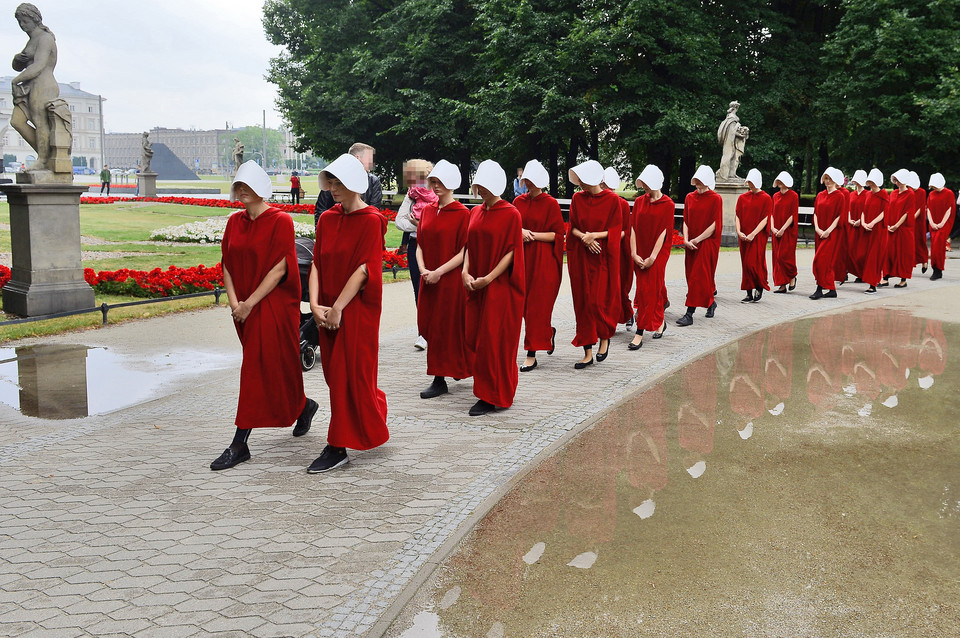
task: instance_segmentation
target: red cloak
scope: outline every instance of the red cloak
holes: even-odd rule
[[[908,188],[902,192],[898,190],[891,193],[888,205],[885,210],[885,224],[888,229],[894,226],[906,214],[906,218],[901,226],[892,232],[888,232],[887,256],[884,271],[884,278],[892,276],[907,279],[911,278],[914,265],[914,257],[915,249],[913,233],[914,212],[915,208],[914,193]]]
[[[915,246],[914,265],[926,264],[929,259],[929,253],[927,245],[927,239],[928,225],[926,212],[927,208],[927,193],[924,188],[919,188],[914,191],[915,201],[915,209],[919,210],[919,214],[914,218],[914,232]]]
[[[604,190],[595,195],[588,192],[576,192],[571,200],[570,215],[570,226],[566,240],[569,273],[576,321],[576,334],[572,344],[576,346],[591,346],[601,339],[608,339],[614,335],[621,310],[619,276],[621,217],[620,202],[621,198],[612,191]],[[608,238],[598,240],[601,250],[599,254],[591,253],[579,238],[573,236],[573,228],[583,232],[608,232]]]
[[[956,208],[955,204],[956,198],[954,192],[944,187],[939,191],[934,190],[929,193],[927,205],[930,211],[933,220],[937,225],[947,219],[942,229],[931,232],[931,262],[933,267],[941,271],[945,270],[946,244],[953,226],[953,220]]]
[[[246,320],[235,325],[242,347],[239,399],[235,423],[238,428],[247,429],[258,427],[287,427],[292,425],[303,409],[306,401],[299,358],[299,307],[301,294],[299,273],[296,256],[294,227],[291,216],[275,208],[269,208],[252,220],[244,209],[230,215],[221,244],[223,268],[229,272],[239,301],[247,299],[257,288],[273,267],[282,260],[286,260],[287,274],[279,285],[254,306]]]
[[[729,398],[731,410],[742,417],[735,425],[739,430],[749,422],[760,417],[765,412],[764,387],[764,348],[767,336],[765,331],[759,331],[738,341],[738,347],[734,368],[729,387]]]
[[[525,276],[521,218],[518,210],[507,201],[501,200],[488,209],[482,204],[471,209],[467,241],[467,253],[469,257],[469,273],[476,278],[488,275],[508,253],[513,252],[513,261],[506,271],[487,286],[477,291],[468,291],[465,328],[467,347],[473,358],[474,396],[497,407],[506,408],[512,405],[518,382],[517,352],[519,343],[524,304]]]
[[[317,226],[314,263],[318,271],[319,289],[319,304],[331,307],[341,293],[348,280],[361,265],[366,265],[369,275],[365,286],[343,310],[339,330],[320,329],[319,343],[324,377],[330,392],[331,415],[327,439],[331,446],[363,450],[377,447],[388,440],[389,434],[386,424],[387,406],[385,395],[377,386],[379,330],[382,302],[382,262],[387,221],[374,206],[369,206],[347,214],[340,203],[320,214]]]
[[[847,188],[840,187],[838,189],[843,197],[844,201],[842,209],[840,213],[840,219],[835,230],[831,235],[836,235],[836,240],[834,271],[834,277],[836,281],[845,281],[848,274],[848,246],[851,227],[849,223],[850,201],[850,192]]]
[[[846,270],[862,280],[864,250],[866,241],[865,232],[861,226],[853,226],[853,222],[859,221],[862,211],[863,203],[867,189],[858,192],[854,190],[849,193],[849,210],[847,216],[847,248],[846,255],[847,259]]]
[[[675,204],[668,196],[662,195],[656,202],[651,202],[649,194],[645,194],[634,201],[632,227],[636,240],[637,255],[645,259],[650,257],[660,234],[664,234],[663,244],[653,266],[642,270],[632,261],[637,284],[634,302],[637,313],[637,329],[649,331],[657,331],[664,322],[665,288],[665,270],[672,246],[672,238],[674,227]]]
[[[713,234],[699,245],[697,250],[686,249],[685,260],[685,271],[688,290],[685,306],[709,308],[714,301],[714,292],[716,288],[715,277],[718,259],[722,229],[722,197],[712,189],[701,193],[696,190],[686,195],[684,210],[684,222],[687,227],[689,240],[695,239],[713,223],[714,227]]]
[[[514,199],[514,206],[520,211],[523,228],[535,232],[554,232],[556,237],[552,243],[533,241],[524,243],[525,295],[524,310],[524,349],[528,351],[551,350],[553,337],[552,314],[562,280],[564,238],[565,226],[558,201],[547,193],[542,193],[535,198],[531,198],[529,194],[523,194]]]
[[[863,250],[863,264],[861,276],[864,282],[872,286],[876,286],[880,283],[886,259],[888,236],[884,219],[882,219],[869,231],[863,228],[864,237]],[[885,212],[889,199],[889,194],[883,188],[875,193],[867,189],[862,196],[861,213],[862,223],[869,223]]]
[[[826,239],[818,238],[812,269],[818,286],[826,290],[835,290],[836,278],[834,272],[836,262],[837,252],[840,248],[840,243],[836,231],[830,233]],[[822,190],[815,198],[814,215],[821,231],[825,230],[844,213],[846,206],[846,199],[841,189],[837,188],[831,193]]]
[[[736,206],[736,216],[740,223],[741,232],[748,235],[763,221],[763,228],[752,241],[739,240],[739,247],[742,269],[741,289],[750,291],[758,289],[769,290],[768,275],[766,263],[766,250],[769,226],[768,221],[773,212],[773,201],[769,194],[763,191],[754,192],[749,191],[739,196]]]
[[[772,260],[774,285],[779,286],[787,285],[796,277],[798,272],[796,262],[796,248],[798,233],[798,221],[799,197],[796,191],[789,190],[784,194],[778,191],[772,196],[773,206],[772,220],[775,228],[780,229],[789,217],[794,220],[781,237],[773,236],[772,241]]]
[[[466,291],[462,281],[462,269],[458,267],[443,275],[436,284],[426,284],[421,277],[418,301],[418,332],[427,342],[427,375],[463,379],[471,376],[471,365],[464,337],[464,326],[466,302]],[[462,203],[455,201],[440,209],[436,203],[427,205],[422,212],[418,226],[417,243],[422,252],[423,262],[428,270],[435,270],[462,252],[466,243],[469,218],[469,211]]]
[[[633,317],[634,311],[630,296],[634,280],[634,271],[630,246],[630,231],[632,224],[631,206],[624,198],[620,197],[621,225],[620,257],[619,259],[620,303],[621,308],[619,316],[619,323],[626,323]]]

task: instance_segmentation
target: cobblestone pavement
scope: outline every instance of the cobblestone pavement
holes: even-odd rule
[[[631,336],[620,329],[607,360],[580,372],[571,367],[582,351],[569,345],[574,323],[568,289],[561,292],[554,317],[559,339],[554,356],[540,355],[538,370],[522,375],[514,407],[480,419],[466,416],[474,400],[469,381],[453,383],[448,396],[424,402],[417,394],[431,380],[424,374],[425,355],[412,349],[415,332],[409,283],[386,287],[385,306],[395,315],[382,330],[380,380],[388,398],[391,440],[379,449],[351,454],[353,461],[342,470],[313,477],[303,471],[323,447],[328,395],[319,368],[304,375],[307,393],[322,404],[313,429],[304,439],[293,439],[289,429],[253,432],[250,442],[253,459],[228,471],[212,473],[207,466],[230,441],[238,381],[239,347],[224,309],[195,312],[45,339],[44,343],[76,343],[105,347],[149,369],[163,351],[216,363],[166,379],[152,400],[99,416],[57,421],[29,417],[0,404],[4,436],[0,451],[0,635],[99,636],[332,636],[381,635],[409,589],[441,555],[496,499],[503,488],[550,446],[570,436],[622,399],[692,359],[746,333],[783,321],[861,303],[905,305],[911,292],[941,288],[954,294],[960,278],[949,270],[943,282],[914,278],[906,291],[883,290],[877,299],[862,295],[863,286],[843,286],[838,300],[809,301],[809,284],[790,295],[765,295],[760,305],[740,304],[739,275],[721,275],[717,318],[709,320],[699,311],[691,328],[675,327],[685,292],[683,281],[672,280],[666,337],[631,353],[625,348]],[[737,253],[723,253],[722,262],[736,264]]]

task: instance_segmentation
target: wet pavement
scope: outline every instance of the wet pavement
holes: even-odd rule
[[[750,335],[692,363],[612,411],[530,472],[492,509],[407,608],[387,635],[412,637],[505,636],[955,636],[960,615],[960,436],[960,396],[960,324],[916,316],[903,309],[870,308],[785,324]]]
[[[800,295],[767,295],[760,305],[741,305],[736,253],[722,253],[718,317],[681,329],[671,324],[664,338],[632,353],[625,349],[632,335],[618,332],[608,360],[583,372],[572,370],[581,353],[568,342],[574,326],[569,291],[563,289],[555,312],[558,351],[521,379],[514,407],[476,420],[465,414],[474,401],[468,381],[451,384],[451,394],[425,403],[417,394],[431,381],[424,373],[425,356],[411,347],[416,336],[412,294],[408,283],[386,286],[379,375],[388,398],[391,441],[377,450],[352,454],[353,463],[331,475],[311,476],[303,471],[322,449],[329,407],[320,369],[305,374],[305,388],[321,405],[313,430],[303,439],[292,439],[289,430],[257,431],[251,438],[252,460],[228,471],[213,474],[207,467],[231,439],[238,381],[239,346],[227,312],[222,307],[4,346],[4,378],[17,380],[16,396],[0,403],[0,476],[0,634],[67,636],[319,635],[326,636],[382,635],[418,587],[525,472],[614,407],[689,362],[717,351],[717,391],[731,379],[718,349],[743,336],[816,313],[838,312],[862,302],[889,310],[925,305],[927,318],[947,320],[959,311],[958,277],[949,268],[943,282],[915,279],[906,291],[889,290],[873,300],[856,287],[842,289],[839,299],[815,303]],[[69,419],[31,416],[20,394],[21,380],[49,378],[35,366],[36,350],[19,359],[18,348],[40,345],[76,346],[66,358],[85,359],[60,375],[63,385],[83,387],[78,378],[85,375],[87,410],[103,413]],[[728,462],[683,446],[670,438],[668,484],[659,495],[630,494],[626,519],[654,523],[665,518],[677,474],[704,463],[699,482],[719,475]],[[595,565],[580,572],[592,575],[610,554],[586,533],[558,554],[550,540],[524,542],[523,557],[543,541],[542,561]],[[746,446],[757,444],[772,427],[763,416],[750,439],[738,438],[748,422],[715,430],[714,450],[724,449],[727,436]],[[144,369],[163,375],[142,397],[121,383]],[[668,286],[675,305],[666,316],[674,321],[685,286],[675,277],[683,262],[677,258]],[[589,512],[606,506],[609,496],[598,486],[598,503],[586,498],[577,517],[589,532]],[[127,407],[97,407],[93,397],[106,387],[106,394],[123,397]],[[91,382],[104,354],[122,371]],[[879,394],[870,410],[887,410]],[[694,404],[683,411],[693,419],[701,408]],[[676,528],[678,543],[694,531]],[[207,360],[219,362],[209,368],[191,369]],[[785,400],[784,415],[800,407]],[[400,615],[394,631],[409,629]],[[897,400],[907,403],[908,389]]]

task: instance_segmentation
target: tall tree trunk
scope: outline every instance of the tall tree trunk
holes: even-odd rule
[[[565,189],[565,198],[572,198],[575,186],[570,182],[566,172],[577,164],[577,158],[579,150],[579,138],[576,134],[572,134],[570,139],[566,157],[566,170],[564,175]]]

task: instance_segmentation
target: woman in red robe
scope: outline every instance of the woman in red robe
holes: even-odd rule
[[[933,270],[931,280],[937,280],[941,278],[945,265],[947,241],[953,225],[953,219],[956,211],[955,196],[953,192],[945,187],[945,180],[942,174],[935,173],[930,177],[929,186],[931,190],[928,197],[926,214],[931,236],[931,259]]]
[[[512,405],[518,382],[517,356],[524,305],[525,279],[522,224],[520,214],[514,206],[499,197],[506,187],[506,174],[496,161],[486,160],[479,165],[473,183],[474,190],[484,202],[471,210],[462,274],[463,282],[468,291],[465,330],[467,346],[473,358],[474,395],[479,399],[469,411],[470,416],[479,416]]]
[[[927,243],[928,226],[927,213],[927,191],[922,188],[919,177],[916,172],[910,171],[915,200],[916,210],[914,214],[914,234],[915,244],[914,265],[922,265],[921,273],[927,273],[930,258]]]
[[[344,154],[326,167],[320,175],[321,189],[329,190],[336,204],[321,214],[317,224],[314,258],[309,278],[310,307],[320,330],[319,343],[324,377],[330,392],[330,420],[327,438],[328,445],[308,469],[308,473],[326,472],[350,462],[345,449],[367,450],[382,445],[390,438],[386,423],[387,405],[385,395],[377,386],[379,334],[382,298],[382,261],[387,221],[375,207],[366,205],[361,198],[368,186],[367,175],[362,163],[354,155]]]
[[[847,241],[846,260],[846,271],[856,276],[855,283],[863,283],[862,275],[864,255],[865,233],[861,225],[861,217],[863,200],[866,190],[867,173],[863,170],[857,170],[849,182],[855,187],[848,194],[849,203],[846,221],[846,237]]]
[[[662,171],[654,165],[647,165],[637,179],[636,186],[644,190],[645,194],[635,199],[630,239],[631,257],[637,284],[634,302],[636,310],[636,335],[627,349],[636,350],[642,347],[643,331],[654,331],[653,338],[660,339],[665,329],[664,308],[665,270],[672,246],[675,206],[673,201],[661,192],[664,177]]]
[[[685,255],[685,271],[687,284],[686,313],[677,320],[677,326],[691,326],[696,307],[707,307],[706,318],[713,318],[716,309],[715,292],[717,288],[715,279],[722,228],[722,198],[713,189],[715,185],[715,174],[709,166],[701,165],[690,182],[696,189],[685,197],[683,224]]]
[[[524,247],[525,289],[524,316],[524,346],[526,358],[519,372],[529,372],[537,367],[536,351],[545,350],[549,356],[554,351],[556,330],[552,325],[552,314],[561,284],[563,264],[563,246],[565,227],[558,201],[543,190],[549,183],[549,174],[538,160],[529,160],[523,170],[523,182],[527,188],[527,192],[517,197],[513,203],[521,215]]]
[[[433,383],[419,394],[424,399],[432,398],[448,393],[446,376],[459,380],[472,376],[469,353],[464,337],[466,292],[462,283],[461,270],[469,220],[469,209],[453,198],[453,191],[461,185],[461,174],[456,165],[441,159],[427,176],[428,185],[439,199],[437,203],[427,205],[421,213],[418,225],[416,258],[419,266],[421,280],[417,305],[419,334],[427,341],[427,374],[434,377]]]
[[[889,276],[899,277],[901,281],[894,286],[901,289],[907,286],[906,280],[912,277],[915,247],[913,233],[915,203],[914,194],[908,184],[911,178],[908,171],[900,169],[890,178],[898,189],[892,193],[885,211],[885,223],[889,234],[887,255],[881,287],[889,285]]]
[[[630,298],[634,280],[634,271],[631,253],[629,232],[632,224],[631,206],[627,200],[618,195],[621,215],[621,225],[619,267],[620,295],[620,311],[617,323],[623,323],[629,328],[634,322],[634,309]],[[603,187],[611,191],[616,192],[620,185],[620,176],[613,167],[607,167],[604,171]]]
[[[769,194],[761,190],[762,176],[756,168],[749,170],[745,183],[749,190],[738,197],[735,222],[739,240],[739,248],[742,270],[741,289],[747,292],[742,303],[755,303],[760,301],[764,290],[769,290],[768,275],[766,263],[767,232],[770,218],[773,213],[773,201]]]
[[[863,242],[863,256],[861,277],[868,287],[864,294],[875,294],[877,286],[881,283],[882,273],[886,258],[887,242],[887,234],[884,223],[885,210],[888,202],[888,194],[882,187],[884,179],[882,173],[876,168],[872,168],[865,182],[866,189],[862,196],[860,204],[861,213],[860,224],[864,237]]]
[[[816,247],[812,270],[817,284],[817,290],[809,297],[815,300],[825,297],[833,298],[837,296],[834,269],[836,261],[836,252],[840,248],[837,236],[834,232],[846,210],[847,201],[841,189],[844,179],[842,172],[838,169],[829,167],[820,178],[827,190],[819,192],[815,200],[813,221],[816,235],[815,243]]]
[[[772,196],[773,210],[770,219],[770,231],[772,239],[772,260],[774,285],[778,286],[774,293],[785,293],[796,288],[796,279],[798,272],[796,262],[796,248],[798,232],[799,195],[792,190],[793,180],[789,173],[782,171],[774,181],[774,186],[780,189]]]
[[[609,353],[609,340],[615,333],[621,309],[620,298],[619,271],[620,242],[622,219],[619,197],[611,191],[602,189],[604,168],[597,161],[589,160],[570,169],[569,180],[584,190],[573,194],[570,211],[570,225],[566,240],[569,273],[577,328],[573,344],[584,348],[584,357],[573,367],[582,369],[594,363],[592,348],[600,339],[596,361],[603,361]]]
[[[237,428],[233,442],[210,466],[214,471],[230,468],[251,458],[247,443],[251,428],[258,427],[288,427],[295,421],[294,437],[305,435],[318,408],[317,402],[305,397],[299,357],[299,307],[301,295],[292,217],[263,201],[272,195],[271,179],[255,162],[249,161],[239,168],[231,189],[231,200],[243,202],[245,210],[233,213],[228,220],[222,242],[222,269],[231,312],[243,350],[238,406],[235,423]]]

